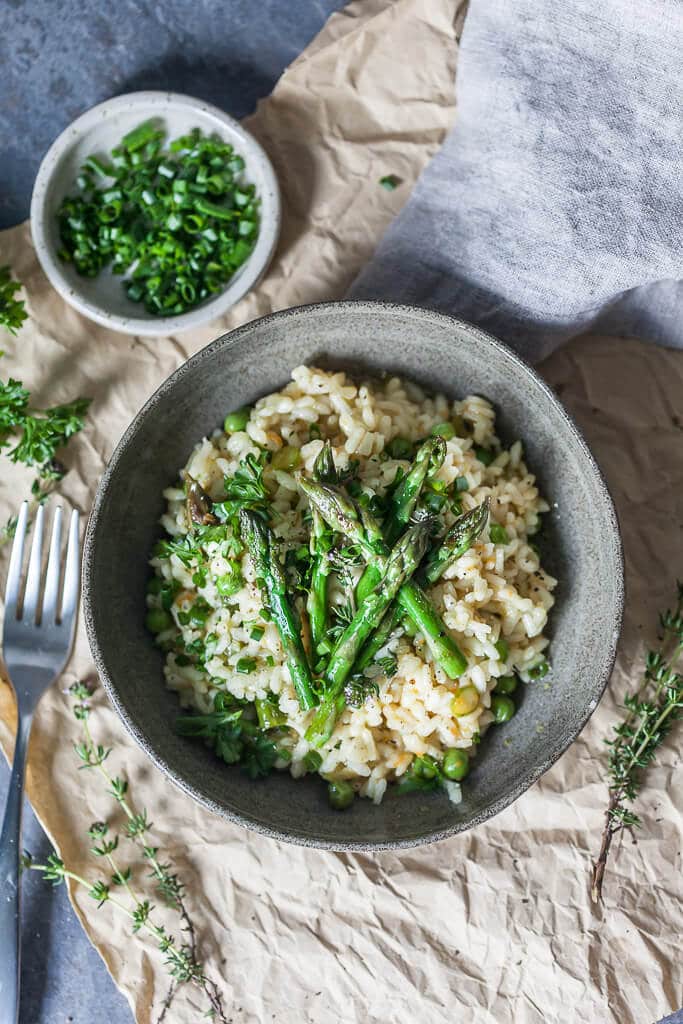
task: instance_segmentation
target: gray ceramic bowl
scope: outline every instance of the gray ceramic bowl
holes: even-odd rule
[[[86,623],[96,664],[111,699],[132,735],[170,779],[210,810],[278,839],[334,849],[373,849],[408,846],[441,839],[482,822],[508,805],[538,779],[571,743],[597,705],[612,668],[622,613],[623,577],[620,538],[612,502],[589,450],[552,392],[520,359],[493,338],[462,322],[422,309],[371,303],[344,302],[296,308],[249,323],[217,340],[180,367],[151,398],[121,439],[101,482],[88,526],[85,550],[84,589]],[[552,507],[544,534],[544,562],[559,579],[556,606],[551,617],[553,686],[528,685],[513,723],[487,733],[458,807],[441,794],[399,796],[389,793],[380,807],[361,799],[345,814],[330,809],[323,787],[316,778],[295,781],[284,773],[256,783],[216,759],[206,748],[175,735],[176,697],[164,689],[161,656],[143,626],[148,555],[159,534],[158,520],[163,510],[162,492],[176,477],[196,442],[222,422],[225,413],[284,385],[292,368],[302,363],[345,368],[357,376],[388,372],[412,378],[427,388],[458,396],[473,392],[486,395],[498,406],[500,435],[508,441],[523,437],[529,463]]]

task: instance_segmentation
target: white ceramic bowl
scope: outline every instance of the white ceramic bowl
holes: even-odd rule
[[[154,336],[164,336],[192,328],[220,317],[258,282],[270,262],[278,240],[281,217],[279,189],[272,165],[259,143],[233,119],[219,109],[198,99],[175,93],[142,91],[114,98],[94,107],[75,120],[54,142],[41,163],[33,191],[30,214],[32,236],[38,258],[51,284],[67,302],[91,320],[127,334]],[[170,141],[196,127],[208,134],[216,134],[231,145],[245,161],[245,180],[255,185],[260,202],[260,230],[254,250],[220,293],[185,314],[160,318],[147,312],[143,305],[129,300],[122,285],[122,278],[105,269],[96,279],[79,276],[73,267],[58,259],[59,239],[56,214],[63,197],[75,190],[78,172],[84,160],[91,154],[107,155],[126,133],[150,118],[160,119]]]

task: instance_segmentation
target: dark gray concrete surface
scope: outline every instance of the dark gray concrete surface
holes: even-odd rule
[[[39,163],[50,144],[69,122],[93,105],[113,95],[141,89],[167,89],[188,93],[216,104],[238,118],[252,111],[258,99],[268,94],[282,71],[302,50],[333,11],[343,6],[342,0],[165,0],[161,3],[150,0],[67,0],[4,0],[0,7],[0,228],[13,225],[28,215],[31,188]]]
[[[299,54],[333,11],[343,6],[342,0],[166,0],[162,4],[147,0],[68,0],[5,0],[0,6],[0,228],[12,226],[28,216],[32,182],[45,150],[69,122],[91,106],[113,95],[140,89],[166,89],[188,93],[213,102],[238,118],[252,112],[258,99],[267,95],[286,66]],[[55,889],[31,873],[24,881],[24,915],[21,1024],[129,1024],[133,1017],[81,929],[62,887]],[[50,849],[30,808],[25,817],[24,846],[41,859]],[[4,807],[8,771],[0,758],[0,808]]]

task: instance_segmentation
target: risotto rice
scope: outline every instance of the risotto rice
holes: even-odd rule
[[[181,706],[208,716],[214,709],[216,695],[224,692],[242,701],[271,699],[281,721],[274,766],[299,777],[315,768],[327,780],[349,780],[358,794],[380,803],[388,784],[402,778],[416,758],[433,758],[439,764],[448,750],[461,749],[472,755],[479,737],[495,719],[490,707],[498,679],[515,674],[523,680],[541,672],[548,640],[543,636],[556,581],[543,570],[531,538],[547,508],[524,461],[521,441],[504,449],[495,433],[495,413],[487,399],[472,394],[458,401],[426,394],[412,383],[394,377],[356,385],[346,374],[299,366],[286,387],[257,401],[237,431],[219,431],[196,446],[177,484],[163,492],[168,505],[160,523],[174,543],[157,547],[151,563],[157,578],[146,598],[150,611],[167,610],[156,639],[166,651],[165,676],[168,687],[177,693]],[[324,442],[329,440],[339,469],[356,459],[359,487],[382,496],[410,459],[392,457],[394,438],[417,443],[443,422],[454,426],[437,479],[455,492],[463,512],[490,498],[490,522],[478,539],[426,592],[468,661],[463,677],[454,682],[431,658],[423,637],[396,630],[381,653],[392,662],[393,675],[384,676],[379,664],[368,670],[376,685],[359,707],[346,706],[332,735],[314,755],[305,734],[314,712],[301,710],[274,622],[269,620],[250,556],[234,538],[207,540],[202,561],[181,550],[190,530],[184,481],[195,480],[215,503],[223,500],[225,478],[232,478],[246,455],[296,450],[297,468],[310,474]],[[287,459],[270,457],[262,473],[272,511],[271,526],[284,552],[309,544],[308,506]],[[453,714],[453,695],[466,685],[476,690],[476,705],[467,714]],[[331,576],[330,604],[339,608],[348,600],[350,584]],[[458,782],[443,780],[451,800],[462,798]],[[446,528],[456,519],[457,506],[442,513]],[[238,579],[228,596],[221,581]],[[363,567],[350,569],[358,577]]]

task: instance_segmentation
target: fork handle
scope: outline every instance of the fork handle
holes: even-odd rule
[[[17,1024],[19,1011],[20,948],[20,881],[21,829],[25,767],[32,715],[20,713],[6,806],[0,839],[0,948],[3,952],[0,958],[0,1021],[4,1024]]]

